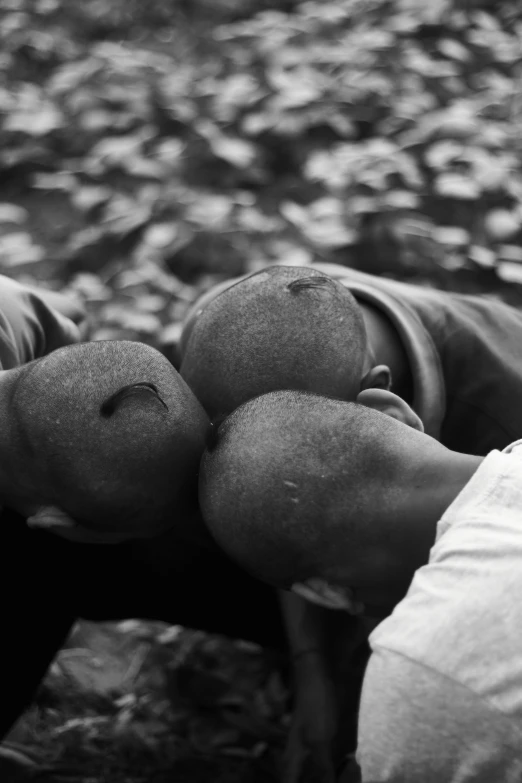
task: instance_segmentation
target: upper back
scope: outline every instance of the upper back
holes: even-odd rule
[[[522,435],[522,312],[501,302],[483,297],[457,294],[370,277],[364,283],[350,271],[342,280],[357,298],[364,298],[363,288],[368,285],[393,301],[396,308],[409,316],[415,328],[424,330],[426,339],[433,344],[434,354],[424,357],[426,361],[432,361],[435,354],[439,362],[439,379],[444,391],[444,410],[441,418],[438,439],[451,450],[484,456],[493,449],[502,449]]]

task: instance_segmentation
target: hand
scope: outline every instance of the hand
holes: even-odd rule
[[[333,755],[333,748],[337,719],[337,711],[333,685],[327,674],[324,661],[317,651],[311,651],[295,658],[295,703],[291,726],[284,757],[282,783],[335,783],[336,777]]]

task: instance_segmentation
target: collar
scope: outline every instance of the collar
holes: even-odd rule
[[[522,457],[522,439],[520,439],[510,444],[504,449],[503,449],[502,453],[506,454],[510,454],[516,451],[518,452],[516,455]]]
[[[445,384],[440,359],[432,338],[414,310],[398,297],[379,288],[377,283],[376,287],[353,282],[349,279],[345,282],[341,279],[357,300],[367,302],[377,308],[386,315],[396,329],[408,357],[413,378],[413,408],[422,420],[426,433],[435,438],[439,438],[446,407],[445,396]]]

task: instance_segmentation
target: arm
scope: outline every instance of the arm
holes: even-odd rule
[[[294,681],[294,712],[286,753],[284,782],[289,783],[316,778],[323,783],[335,780],[336,767],[354,742],[354,737],[349,736],[350,730],[355,724],[359,687],[362,676],[357,670],[353,671],[353,653],[363,639],[360,620],[342,612],[328,610],[310,603],[291,593],[281,592],[280,599],[292,658]],[[351,693],[353,680],[357,680],[355,692]],[[310,775],[310,769],[312,777],[302,778],[305,771]],[[340,726],[343,732],[342,736],[337,736]],[[341,716],[349,720],[338,722]]]
[[[284,761],[283,780],[287,783],[298,783],[304,779],[303,773],[313,767],[316,778],[324,783],[335,783],[335,770],[333,760],[333,743],[336,721],[336,711],[333,684],[330,678],[324,653],[324,642],[320,608],[308,603],[292,593],[280,592],[280,601],[288,638],[293,669],[294,699],[292,722]]]
[[[364,681],[359,720],[359,744],[357,756],[362,772],[363,783],[437,783],[457,780],[461,783],[489,783],[493,781],[522,780],[522,734],[516,720],[496,709],[469,688],[442,674],[391,651],[378,649],[370,659]]]
[[[289,644],[293,660],[296,661],[309,655],[321,655],[324,650],[324,636],[320,618],[324,612],[321,608],[304,600],[294,593],[287,591],[280,591],[280,600],[282,612],[285,623]]]

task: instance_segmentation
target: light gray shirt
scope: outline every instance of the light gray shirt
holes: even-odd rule
[[[406,597],[370,637],[372,652],[364,680],[360,709],[358,758],[364,783],[468,783],[520,783],[522,779],[522,441],[518,441],[503,452],[493,451],[484,461],[440,521],[428,564],[417,571]]]

